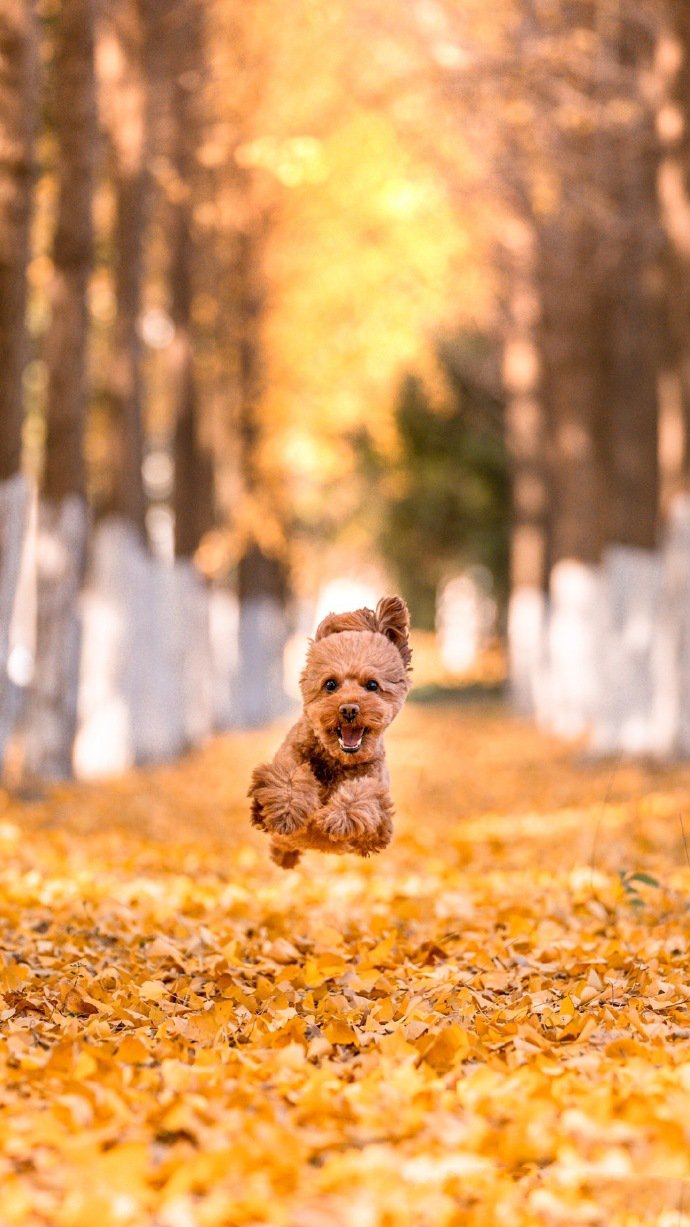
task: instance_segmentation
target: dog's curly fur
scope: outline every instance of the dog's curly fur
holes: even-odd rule
[[[255,768],[249,792],[252,802],[251,823],[271,835],[271,858],[283,868],[293,868],[306,848],[338,853],[355,852],[365,856],[381,851],[391,840],[393,808],[388,789],[389,782],[382,735],[402,707],[410,686],[409,616],[404,600],[396,596],[381,599],[376,610],[364,609],[341,614],[329,614],[318,626],[300,681],[304,707],[302,716],[290,731],[272,762]]]

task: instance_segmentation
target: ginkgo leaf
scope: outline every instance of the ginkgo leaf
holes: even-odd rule
[[[139,991],[143,1000],[160,1001],[166,994],[166,985],[161,980],[145,980],[141,985]]]
[[[66,984],[61,987],[59,994],[62,1009],[68,1014],[81,1015],[87,1015],[97,1014],[99,1010],[98,1006],[92,1001],[87,999],[76,987]]]
[[[145,1044],[135,1035],[127,1035],[119,1046],[117,1053],[117,1058],[123,1062],[132,1063],[139,1063],[151,1060],[151,1052],[149,1047]]]
[[[324,1034],[326,1038],[332,1044],[351,1044],[357,1042],[357,1036],[353,1027],[348,1023],[342,1020],[334,1020],[327,1025],[324,1029]]]

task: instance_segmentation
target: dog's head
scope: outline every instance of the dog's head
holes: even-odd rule
[[[402,707],[410,685],[411,650],[409,644],[409,615],[404,601],[399,596],[381,599],[376,610],[363,609],[343,614],[329,614],[318,626],[300,682],[306,716],[318,739],[330,755],[345,766],[370,761],[377,756],[381,736]]]

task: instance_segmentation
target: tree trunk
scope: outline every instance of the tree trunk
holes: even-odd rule
[[[284,566],[278,559],[267,556],[255,542],[243,553],[238,570],[239,625],[238,634],[238,676],[235,708],[237,723],[250,727],[260,726],[283,712],[286,707],[283,677],[283,657],[287,636],[285,609],[287,594],[287,580]]]
[[[105,511],[127,520],[146,541],[145,519],[146,503],[142,478],[143,442],[141,367],[142,354],[139,326],[144,268],[144,245],[148,208],[151,116],[147,74],[151,45],[150,0],[119,0],[107,9],[101,40],[101,55],[105,120],[111,148],[116,197],[114,243],[116,314],[111,360],[112,460],[111,490]]]
[[[547,522],[549,498],[546,458],[546,425],[538,331],[541,307],[535,275],[534,233],[525,224],[515,231],[514,241],[506,252],[507,262],[506,315],[504,333],[503,382],[506,394],[506,424],[512,483],[512,507],[508,625],[509,675],[513,705],[522,714],[535,717],[544,703],[547,566]]]
[[[616,279],[616,296],[611,306],[612,327],[609,377],[607,451],[607,484],[608,488],[606,538],[608,544],[654,552],[659,542],[658,385],[661,344],[661,312],[656,284],[660,278],[651,261],[641,261],[635,251],[629,250],[623,255]],[[654,226],[653,219],[646,218],[647,227]]]
[[[209,594],[206,581],[193,560],[203,536],[214,524],[214,473],[212,455],[201,439],[201,412],[193,354],[193,324],[192,313],[196,248],[193,227],[193,210],[198,182],[196,155],[202,132],[197,96],[202,78],[203,52],[203,15],[198,0],[189,0],[178,9],[173,39],[173,92],[172,99],[174,192],[170,206],[170,296],[175,335],[170,351],[172,382],[176,395],[174,515],[175,519],[175,584],[177,623],[179,639],[177,656],[186,741],[195,745],[210,733],[214,723],[213,662],[211,647]]]
[[[286,608],[288,587],[286,566],[277,549],[268,549],[265,538],[272,521],[274,529],[278,518],[268,489],[262,478],[259,455],[262,438],[259,410],[262,382],[261,328],[265,299],[262,277],[263,236],[260,222],[237,233],[236,240],[235,278],[239,383],[239,431],[241,478],[244,492],[245,544],[238,566],[239,627],[238,632],[238,670],[235,700],[236,723],[243,726],[259,726],[286,709],[286,701],[283,682],[283,656],[287,635]]]
[[[154,124],[153,106],[159,95],[166,47],[166,24],[171,8],[169,0],[118,0],[106,7],[98,44],[105,126],[109,137],[115,192],[114,252],[116,312],[111,362],[112,450],[112,483],[103,521],[94,532],[91,574],[85,602],[83,717],[76,748],[77,770],[86,776],[119,769],[131,763],[155,762],[176,756],[184,746],[183,719],[175,682],[177,674],[175,620],[169,614],[176,604],[171,570],[149,554],[146,530],[146,505],[142,469],[144,446],[140,323],[147,223],[151,190],[150,162],[161,150],[160,105]]]
[[[0,126],[3,135],[0,163],[0,385],[0,714],[0,771],[3,765],[15,705],[13,684],[8,676],[10,632],[23,551],[22,546],[29,503],[26,485],[21,474],[23,404],[22,381],[26,352],[25,345],[26,274],[28,253],[33,163],[33,141],[36,112],[34,5],[27,0],[6,0],[0,13]]]
[[[659,590],[659,606],[652,652],[654,695],[647,749],[661,757],[690,757],[690,496],[678,495],[670,507],[665,543],[660,566],[660,575],[653,576]]]
[[[33,167],[33,141],[36,112],[35,55],[33,16],[33,6],[25,0],[6,0],[0,15],[0,67],[2,71],[0,94],[0,117],[3,136],[2,156],[0,160],[0,368],[0,482],[12,477],[21,469],[21,433],[23,413],[22,380],[25,358],[26,267],[27,262]]]
[[[577,735],[586,728],[594,712],[598,691],[596,644],[600,594],[598,569],[603,537],[604,486],[599,431],[602,408],[598,327],[594,306],[593,238],[582,221],[566,217],[563,222],[543,229],[541,236],[543,314],[542,335],[545,389],[549,411],[549,435],[552,508],[549,632],[548,637],[549,679],[546,718],[551,728],[564,735]]]
[[[667,296],[668,332],[660,400],[660,451],[663,513],[668,513],[676,496],[690,490],[690,10],[684,0],[672,0],[665,8],[665,21],[657,42],[655,58],[655,76],[658,88],[656,124],[660,147],[657,182],[661,221],[666,239],[665,272]]]
[[[59,183],[57,221],[53,245],[52,315],[46,345],[48,373],[45,462],[39,507],[38,589],[35,675],[26,713],[26,769],[29,774],[53,779],[69,777],[72,772],[72,749],[76,728],[81,634],[78,599],[85,566],[87,519],[83,447],[86,406],[85,368],[88,327],[87,289],[93,254],[92,202],[96,132],[94,65],[94,0],[73,0],[60,9],[57,21],[54,66]]]
[[[665,23],[656,47],[655,67],[660,99],[656,117],[660,154],[657,180],[661,219],[666,239],[666,274],[669,335],[660,398],[660,457],[665,535],[661,597],[653,649],[654,703],[652,718],[653,750],[663,756],[690,756],[690,217],[690,11],[684,0],[671,0],[664,9]]]
[[[196,254],[193,227],[193,208],[198,177],[196,173],[196,151],[202,134],[196,94],[201,76],[203,31],[201,9],[196,0],[188,0],[178,13],[178,24],[174,34],[172,115],[173,121],[173,144],[174,198],[170,205],[170,310],[176,333],[171,348],[171,374],[176,397],[175,470],[174,506],[175,518],[175,556],[191,560],[204,534],[214,524],[213,466],[211,453],[201,440],[201,417],[193,358],[192,325],[193,280]]]
[[[608,498],[604,563],[605,615],[601,646],[601,697],[592,744],[599,751],[649,752],[654,746],[654,659],[660,609],[662,565],[659,553],[659,462],[658,429],[659,381],[662,354],[668,350],[663,334],[664,320],[661,297],[662,274],[660,264],[662,245],[658,222],[656,142],[652,109],[641,110],[638,118],[626,127],[613,146],[607,163],[621,227],[614,275],[609,280],[609,360],[606,373],[607,430],[605,440]],[[624,66],[634,68],[637,76],[648,70],[652,50],[634,22],[622,21],[619,30],[619,53]]]

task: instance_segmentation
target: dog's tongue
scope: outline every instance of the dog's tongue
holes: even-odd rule
[[[341,731],[341,739],[344,745],[348,747],[354,747],[358,745],[362,736],[362,728],[358,726],[343,724]]]

